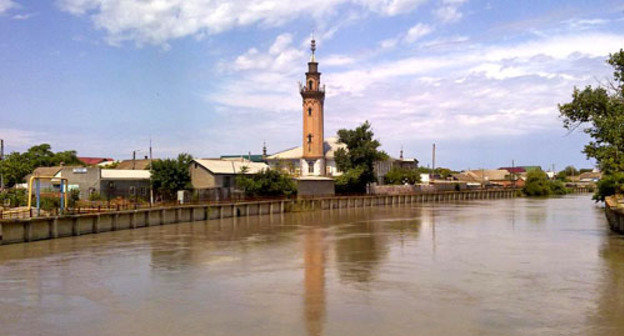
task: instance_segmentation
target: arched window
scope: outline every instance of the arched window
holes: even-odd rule
[[[311,116],[312,114],[312,109],[310,108],[308,108],[308,116]]]
[[[309,89],[312,90],[313,88],[313,82],[311,79],[309,82]]]

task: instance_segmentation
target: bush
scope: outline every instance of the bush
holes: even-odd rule
[[[266,169],[255,175],[246,175],[242,174],[236,177],[236,185],[243,190],[246,196],[288,196],[295,195],[297,192],[296,184],[290,176],[280,171]]]
[[[624,193],[624,173],[615,173],[608,175],[604,175],[601,180],[598,181],[596,186],[597,190],[593,197],[594,200],[599,201],[604,201],[606,197],[611,196],[616,194],[620,194]]]
[[[559,195],[563,195],[569,193],[569,191],[565,186],[563,182],[559,181],[551,181],[548,177],[546,173],[539,169],[530,170],[527,174],[527,178],[523,190],[524,194],[528,196],[540,196]]]
[[[0,206],[4,206],[6,203],[10,207],[14,207],[23,206],[27,205],[27,193],[25,189],[7,189],[7,190],[0,192]]]
[[[384,182],[387,184],[391,184],[398,185],[407,183],[410,184],[414,184],[420,182],[420,173],[415,169],[404,168],[395,166],[391,168],[389,172],[384,176]]]
[[[348,170],[341,175],[335,178],[335,186],[336,192],[341,194],[350,193],[362,193],[366,191],[366,184],[362,185],[361,176],[364,172],[364,168],[359,167]]]

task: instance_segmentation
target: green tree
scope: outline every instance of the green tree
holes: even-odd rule
[[[254,175],[248,175],[244,173],[247,171],[242,171],[241,174],[236,177],[236,186],[244,191],[246,196],[288,196],[295,195],[297,191],[296,185],[293,179],[287,174],[279,170],[272,170],[266,169]]]
[[[77,159],[75,151],[52,152],[50,144],[41,144],[30,148],[25,152],[21,153],[17,152],[13,152],[5,157],[4,161],[0,161],[0,171],[3,175],[5,180],[5,184],[10,187],[18,183],[23,183],[25,176],[33,172],[35,168],[42,167],[56,166],[62,163],[66,165],[81,165],[82,163]]]
[[[347,150],[343,148],[338,149],[335,154],[335,160],[338,169],[343,172],[343,176],[336,178],[336,187],[338,192],[351,192],[362,193],[366,191],[366,185],[376,181],[374,170],[374,163],[377,161],[388,160],[388,155],[384,152],[377,149],[381,146],[378,140],[373,139],[374,133],[372,132],[370,123],[367,121],[353,130],[343,129],[339,129],[338,134],[339,142],[346,144]]]
[[[532,169],[527,172],[527,176],[523,190],[524,193],[528,196],[542,196],[557,195],[561,195],[565,194],[569,192],[561,181],[551,181],[546,173],[540,169]]]
[[[607,87],[601,86],[595,87],[587,86],[582,90],[575,87],[572,96],[572,101],[563,105],[559,104],[560,115],[563,120],[563,126],[571,131],[585,125],[584,131],[593,139],[585,146],[584,152],[588,158],[594,158],[597,162],[598,166],[604,173],[609,174],[616,172],[624,171],[624,57],[624,49],[617,53],[611,54],[607,62],[614,67],[614,80],[609,83]]]
[[[560,114],[563,120],[563,127],[572,131],[584,125],[583,131],[589,135],[592,139],[585,147],[583,151],[587,157],[595,159],[606,180],[605,187],[598,187],[594,199],[602,200],[612,192],[619,192],[623,189],[618,183],[622,182],[617,176],[624,171],[624,50],[620,49],[620,51],[610,55],[607,61],[614,69],[613,80],[604,85],[596,87],[587,86],[582,90],[574,88],[571,102],[559,106]]]
[[[580,174],[578,170],[573,166],[569,165],[571,166],[566,166],[563,170],[557,173],[556,178],[557,180],[564,181],[568,181],[571,176],[577,176]]]
[[[414,184],[420,182],[420,174],[418,170],[414,169],[399,167],[396,166],[391,168],[389,172],[384,176],[384,182],[387,184],[392,184],[396,185],[408,183],[409,184]]]
[[[183,153],[178,155],[177,159],[156,160],[152,162],[151,172],[152,170],[151,182],[153,190],[164,200],[175,200],[177,191],[191,188],[190,182],[191,182],[189,167],[193,156]]]

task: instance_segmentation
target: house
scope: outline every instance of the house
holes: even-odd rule
[[[302,160],[303,156],[303,146],[302,146],[292,148],[270,155],[266,159],[266,161],[272,169],[282,169],[293,175],[297,176],[302,175],[302,169],[301,164],[304,164],[303,170],[307,171],[311,170],[310,164],[308,164],[306,160]],[[346,145],[338,142],[338,138],[334,137],[325,139],[323,143],[323,147],[326,171],[324,175],[331,176],[338,176],[342,174],[338,169],[335,162],[335,152],[340,148],[346,148]],[[320,167],[315,166],[316,170]],[[315,165],[316,163],[311,164]]]
[[[593,171],[591,172],[586,172],[579,175],[579,182],[595,182],[599,181],[602,177],[602,173],[597,171]]]
[[[374,172],[378,182],[378,184],[383,185],[384,183],[384,177],[392,168],[396,167],[408,169],[414,169],[418,168],[418,160],[414,159],[407,159],[402,157],[402,154],[400,158],[389,157],[386,161],[379,161],[375,162],[374,167]]]
[[[111,158],[95,157],[77,157],[78,160],[84,164],[88,166],[93,166],[108,162],[112,162],[115,161]]]
[[[190,168],[191,182],[194,189],[230,188],[234,187],[236,176],[242,174],[250,175],[256,174],[265,169],[270,169],[268,164],[261,162],[254,162],[247,160],[234,160],[212,159],[196,159],[191,161]]]
[[[505,187],[515,186],[520,187],[524,186],[524,180],[516,174],[511,174],[508,170],[502,169],[483,169],[479,170],[472,170],[466,171],[453,175],[454,179],[459,181],[466,182],[468,186],[473,186],[480,185],[484,186],[489,185],[493,185]]]
[[[224,155],[220,156],[221,161],[222,160],[239,160],[237,161],[244,160],[248,160],[252,162],[264,162],[264,158],[262,154],[248,154],[246,155]]]
[[[101,196],[110,199],[120,197],[130,199],[148,199],[149,195],[151,172],[148,170],[131,170],[109,169],[101,169],[100,172],[101,172],[99,180],[99,192]]]
[[[146,170],[131,170],[103,169],[98,166],[85,167],[77,166],[61,166],[57,167],[42,167],[35,169],[32,175],[36,176],[61,177],[67,179],[69,190],[79,190],[79,199],[88,199],[91,194],[98,194],[108,199],[119,197],[131,199],[134,198],[141,198],[145,199],[149,196],[150,178],[150,172]],[[60,186],[60,179],[54,179],[50,180],[42,180],[40,187],[59,191]]]
[[[127,160],[123,160],[119,162],[115,168],[115,169],[122,170],[145,170],[149,169],[150,162],[151,160],[146,157],[143,159]]]

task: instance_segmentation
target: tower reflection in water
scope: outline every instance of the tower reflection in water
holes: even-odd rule
[[[304,242],[304,290],[304,308],[305,322],[308,335],[312,336],[321,335],[326,311],[325,304],[325,245],[323,237],[324,233],[321,228],[308,228],[305,233]]]

